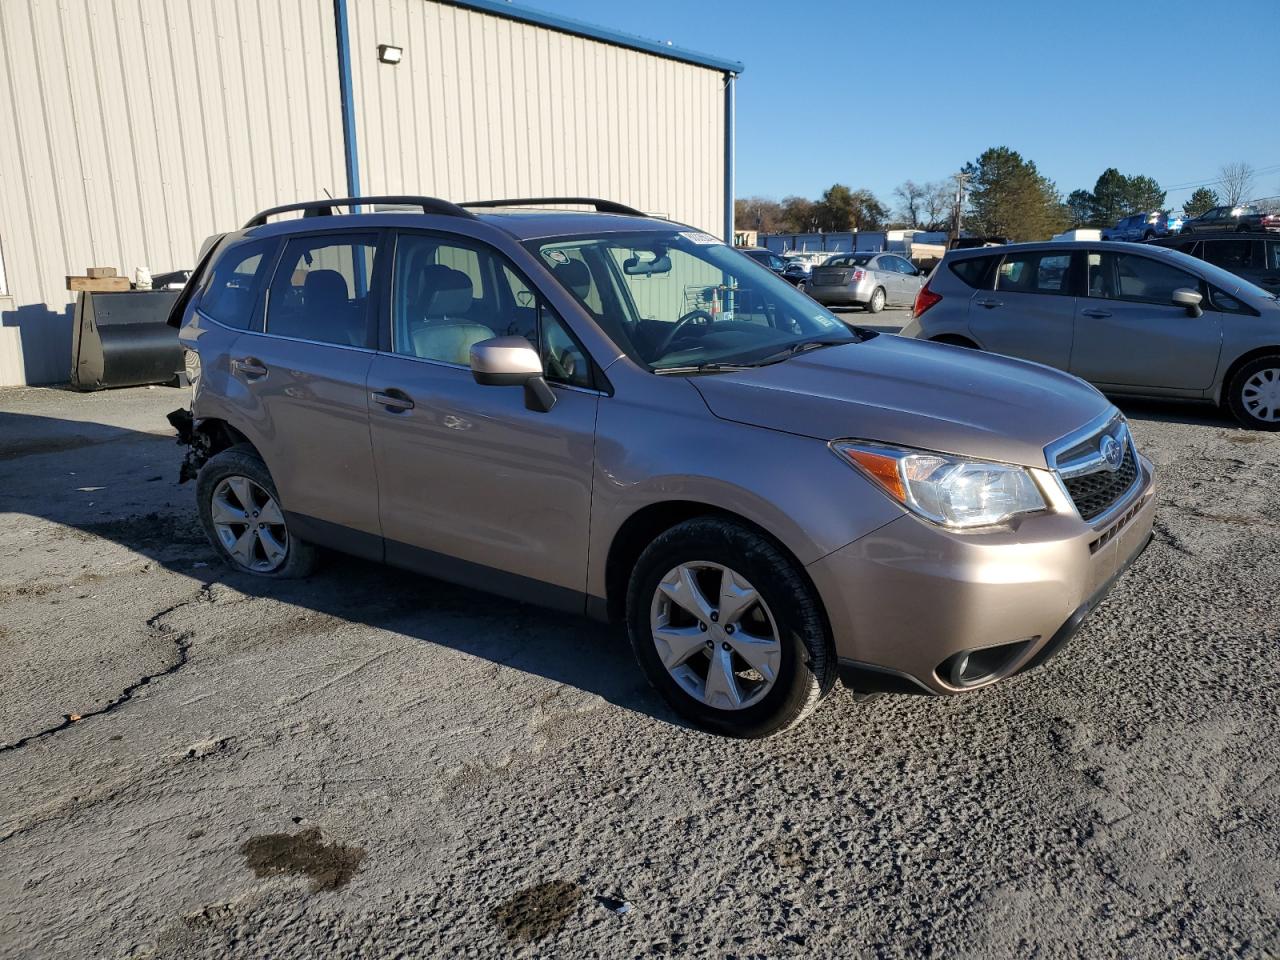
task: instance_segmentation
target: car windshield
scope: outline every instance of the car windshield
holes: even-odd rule
[[[826,309],[763,266],[704,233],[675,229],[536,240],[526,245],[628,355],[654,372],[701,371],[776,362],[812,346],[859,341],[863,338]]]

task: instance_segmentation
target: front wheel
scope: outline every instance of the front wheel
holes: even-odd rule
[[[238,445],[215,455],[201,468],[197,481],[198,511],[206,534],[223,561],[239,571],[272,578],[287,579],[304,577],[314,569],[317,557],[315,547],[290,533],[274,483],[264,463],[250,445]]]
[[[759,738],[785,730],[805,718],[835,684],[836,662],[822,610],[813,588],[791,557],[768,537],[728,520],[706,516],[684,522],[660,535],[642,554],[633,571],[627,597],[628,631],[635,655],[651,683],[680,715],[699,725],[731,736]]]
[[[1227,387],[1227,404],[1232,414],[1247,428],[1268,431],[1280,431],[1280,355],[1270,355],[1255,359],[1244,365],[1232,378]]]
[[[886,302],[886,295],[883,288],[876,288],[872,295],[870,300],[866,306],[867,313],[877,314],[882,311]]]

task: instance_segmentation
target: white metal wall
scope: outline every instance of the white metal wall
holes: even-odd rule
[[[238,227],[257,209],[292,200],[346,192],[333,1],[324,0],[0,0],[0,247],[3,251],[8,297],[0,297],[0,384],[65,381],[70,365],[70,318],[64,277],[94,264],[131,272],[141,264],[157,272],[193,266],[198,246],[208,234]]]
[[[724,81],[722,72],[431,0],[362,0],[350,4],[353,85],[362,190],[367,194],[421,193],[453,200],[540,196],[595,196],[616,200],[720,234],[724,220]],[[379,63],[378,44],[401,46],[405,54],[398,66]]]

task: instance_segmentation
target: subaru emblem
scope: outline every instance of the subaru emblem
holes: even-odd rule
[[[1099,452],[1106,463],[1108,469],[1114,472],[1119,470],[1123,463],[1124,453],[1121,443],[1114,437],[1108,434],[1103,436],[1099,444]]]

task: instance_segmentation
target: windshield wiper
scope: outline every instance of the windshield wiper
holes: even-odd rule
[[[748,369],[757,364],[741,364],[714,362],[704,362],[698,364],[653,368],[653,372],[658,375],[675,374],[730,372],[738,372]]]
[[[859,339],[849,338],[839,339],[819,339],[802,341],[794,344],[777,353],[768,356],[756,362],[751,366],[758,366],[767,365],[783,361],[799,354],[823,347],[842,345],[861,342]]]

